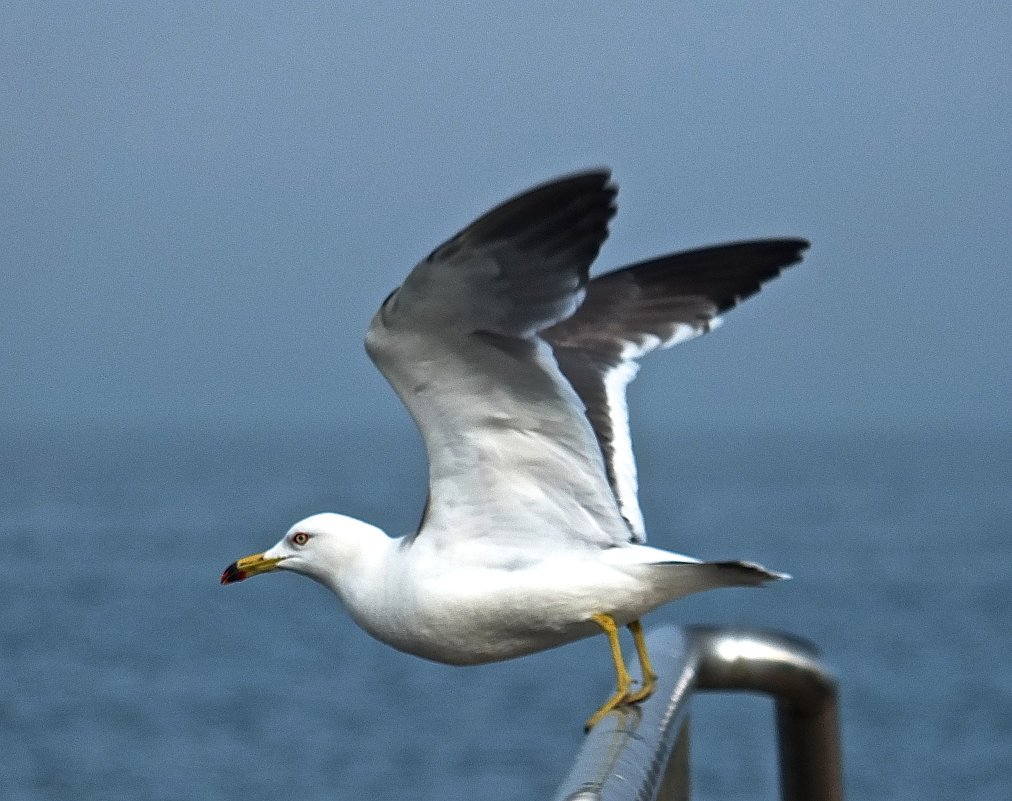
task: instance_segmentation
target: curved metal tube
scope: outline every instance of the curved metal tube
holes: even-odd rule
[[[661,676],[654,696],[637,706],[617,709],[605,718],[588,736],[571,771],[556,796],[556,801],[671,801],[688,798],[688,705],[693,691],[744,690],[772,695],[777,710],[782,798],[786,801],[842,801],[843,795],[835,680],[820,662],[815,648],[806,642],[777,633],[752,630],[697,627],[682,629],[667,626],[648,635],[650,651]]]

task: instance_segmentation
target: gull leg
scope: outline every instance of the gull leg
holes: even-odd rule
[[[646,699],[655,691],[657,676],[653,669],[648,653],[640,621],[636,620],[629,623],[627,627],[633,637],[643,677],[641,689],[628,695],[626,699],[626,703],[635,703]]]
[[[589,731],[606,715],[618,706],[627,702],[629,690],[632,684],[632,680],[623,660],[617,625],[611,616],[599,613],[593,615],[592,619],[604,632],[608,638],[616,675],[616,692],[590,717],[585,726],[585,730]]]

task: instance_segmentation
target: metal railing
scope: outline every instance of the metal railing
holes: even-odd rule
[[[655,694],[642,704],[617,709],[606,717],[588,735],[570,773],[556,794],[556,801],[682,801],[689,799],[689,702],[694,692],[720,690],[754,691],[772,696],[776,704],[782,800],[787,801],[842,801],[843,795],[836,684],[810,644],[781,634],[753,630],[698,627],[682,629],[671,627],[655,630],[647,637],[652,660],[660,676]]]

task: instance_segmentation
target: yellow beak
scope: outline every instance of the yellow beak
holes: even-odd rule
[[[225,585],[243,580],[256,575],[274,570],[286,557],[275,557],[267,558],[264,553],[258,553],[240,559],[228,566],[224,571],[221,577],[221,584]]]

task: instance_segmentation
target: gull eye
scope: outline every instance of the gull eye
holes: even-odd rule
[[[299,546],[303,546],[308,543],[310,537],[307,533],[303,532],[297,532],[292,536],[291,540],[294,544]]]

